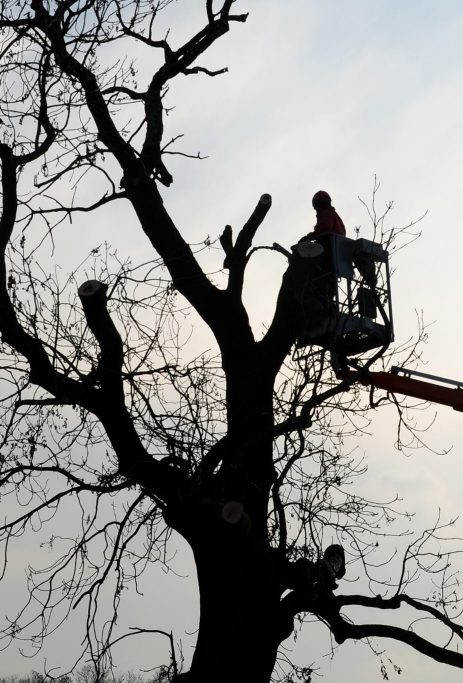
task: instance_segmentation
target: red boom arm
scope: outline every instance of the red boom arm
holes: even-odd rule
[[[362,376],[362,374],[356,380],[367,386],[372,386],[393,393],[397,393],[431,402],[449,406],[458,411],[463,412],[463,389],[457,388],[450,388],[435,384],[392,373],[384,372],[369,372]],[[357,374],[351,371],[348,373],[352,378]]]

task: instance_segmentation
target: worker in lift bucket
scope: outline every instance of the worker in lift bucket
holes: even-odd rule
[[[312,199],[312,205],[316,212],[316,223],[312,231],[301,238],[297,244],[292,247],[292,251],[304,258],[318,257],[321,253],[329,251],[329,242],[328,235],[335,234],[345,236],[346,232],[344,224],[342,220],[331,203],[331,197],[326,191],[320,190],[315,193]],[[329,260],[329,254],[326,255]]]
[[[305,242],[315,240],[323,246],[323,236],[330,234],[336,234],[345,236],[346,234],[344,223],[331,204],[331,197],[326,191],[320,190],[315,193],[312,199],[312,205],[316,212],[316,223],[312,232],[311,232],[299,240],[298,246]]]
[[[344,223],[331,204],[331,196],[325,191],[322,190],[315,193],[312,199],[312,205],[316,212],[317,221],[313,231],[305,239],[316,238],[327,233],[333,233],[345,236],[346,234]]]

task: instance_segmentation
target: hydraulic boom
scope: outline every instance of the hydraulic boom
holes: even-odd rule
[[[403,368],[393,367],[391,372],[365,372],[364,374],[349,370],[342,373],[342,378],[351,378],[365,385],[385,390],[392,393],[396,393],[431,402],[449,406],[455,410],[463,412],[463,383]],[[432,382],[414,379],[410,375],[418,376],[433,380]],[[435,382],[445,383],[454,387],[444,386]]]

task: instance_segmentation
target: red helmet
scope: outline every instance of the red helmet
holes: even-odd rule
[[[312,204],[315,209],[318,206],[326,206],[331,204],[331,197],[326,191],[320,190],[315,193],[312,199]]]

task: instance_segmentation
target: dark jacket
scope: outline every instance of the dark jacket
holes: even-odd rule
[[[345,227],[342,220],[333,207],[329,206],[329,207],[324,208],[317,211],[317,221],[312,234],[316,238],[322,234],[333,233],[345,236],[346,232]]]

